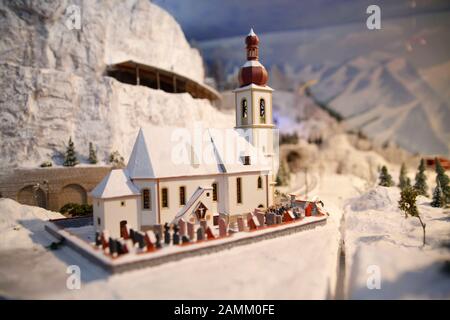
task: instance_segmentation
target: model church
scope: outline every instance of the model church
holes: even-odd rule
[[[252,29],[245,40],[247,55],[247,60],[240,70],[239,75],[240,87],[235,90],[236,124],[234,128],[225,129],[203,128],[141,128],[138,134],[126,168],[112,170],[91,193],[93,200],[93,223],[96,231],[101,232],[107,230],[112,237],[122,237],[125,228],[132,228],[136,230],[146,230],[157,224],[176,223],[180,219],[196,224],[205,223],[216,226],[219,217],[230,223],[258,208],[267,208],[273,204],[276,171],[279,164],[274,152],[274,145],[276,134],[272,113],[272,89],[267,85],[268,73],[264,67],[258,60],[258,51],[259,39]]]

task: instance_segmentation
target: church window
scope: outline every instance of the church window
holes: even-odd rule
[[[259,176],[257,182],[257,187],[258,189],[262,189],[262,178],[263,177]]]
[[[213,191],[213,201],[217,201],[218,197],[216,196],[218,195],[217,192],[217,183],[213,183],[212,185]]]
[[[185,186],[181,186],[179,189],[180,203],[180,205],[185,205],[186,203],[185,188],[186,190]]]
[[[266,121],[266,107],[265,100],[261,98],[259,103],[260,121],[261,123],[265,123]]]
[[[162,188],[161,193],[162,207],[164,208],[168,208],[169,204],[168,206],[168,189],[166,188]]]
[[[143,189],[142,192],[142,197],[143,209],[150,209],[150,190],[148,189]]]
[[[237,203],[241,204],[242,202],[242,182],[240,177],[239,176],[236,180],[236,184],[237,184],[236,188],[237,194]]]
[[[245,119],[248,117],[248,107],[247,100],[245,98],[241,101],[242,113],[242,118]]]

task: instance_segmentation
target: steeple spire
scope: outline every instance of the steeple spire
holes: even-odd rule
[[[246,37],[245,40],[247,56],[247,61],[241,68],[239,74],[239,81],[241,87],[251,84],[251,83],[263,86],[265,86],[268,80],[268,74],[266,70],[262,64],[258,62],[259,54],[259,39],[252,27],[249,33]]]

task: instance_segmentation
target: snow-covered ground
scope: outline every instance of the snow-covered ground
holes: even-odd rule
[[[448,276],[440,271],[442,262],[449,259],[449,250],[441,247],[442,242],[449,239],[448,213],[429,207],[427,198],[419,198],[419,207],[427,223],[428,243],[424,249],[420,248],[421,230],[414,218],[405,219],[396,207],[398,188],[379,188],[367,191],[367,181],[354,176],[330,174],[317,177],[316,187],[310,191],[310,197],[319,196],[330,216],[326,225],[302,232],[220,252],[111,276],[64,245],[54,252],[46,249],[52,240],[44,231],[42,219],[47,219],[51,213],[41,209],[20,205],[11,200],[0,199],[0,208],[2,239],[10,239],[0,246],[0,296],[11,298],[91,299],[123,299],[127,298],[148,299],[323,299],[334,298],[338,282],[340,246],[341,238],[345,237],[346,265],[346,283],[349,298],[450,298],[450,282]],[[367,265],[380,265],[382,279],[381,290],[367,290]],[[81,270],[82,285],[80,290],[66,289],[67,269],[69,265],[78,265]],[[35,222],[31,225],[18,223],[25,218]],[[341,225],[341,220],[345,225],[345,232]]]
[[[378,186],[364,194],[349,201],[345,208],[345,238],[347,286],[349,298],[362,299],[426,299],[430,298],[441,299],[450,299],[450,274],[443,271],[445,261],[450,261],[450,249],[443,244],[450,242],[450,212],[440,208],[433,208],[429,205],[430,199],[420,196],[417,201],[420,214],[426,224],[426,246],[422,248],[422,229],[417,218],[410,217],[406,219],[404,214],[398,209],[397,205],[400,195],[399,188],[387,188]],[[370,276],[375,274],[379,271],[381,283],[380,289],[368,289],[367,281],[371,282]]]
[[[0,295],[7,297],[35,298],[124,298],[225,299],[322,299],[332,297],[336,281],[337,259],[339,240],[339,223],[342,212],[339,205],[330,200],[339,192],[331,182],[350,183],[345,176],[327,177],[327,183],[317,189],[325,201],[326,208],[331,214],[325,226],[291,235],[212,254],[183,260],[151,268],[110,276],[65,246],[53,252],[41,247],[50,243],[41,240],[42,245],[37,252],[29,249],[24,249],[18,253],[5,248],[1,249],[0,270]],[[81,269],[82,285],[80,290],[69,290],[65,287],[67,278],[66,267],[73,264],[79,265]],[[355,191],[346,189],[347,194],[338,194],[343,199],[352,195]],[[0,205],[0,214],[4,211],[3,206],[12,200],[1,200]],[[17,234],[29,232],[22,228]],[[46,233],[43,229],[34,233]],[[32,259],[32,265],[26,262]]]

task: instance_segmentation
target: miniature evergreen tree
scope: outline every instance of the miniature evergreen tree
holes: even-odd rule
[[[414,186],[416,190],[417,190],[419,195],[428,196],[427,192],[428,188],[426,180],[427,179],[425,173],[425,163],[424,159],[421,159],[420,164],[418,168],[418,171],[415,177],[415,184]]]
[[[406,187],[410,185],[410,180],[407,176],[407,172],[405,164],[403,163],[401,166],[399,178],[399,182],[398,187],[402,190]]]
[[[399,201],[399,207],[405,214],[405,219],[409,215],[413,217],[417,217],[419,220],[423,230],[423,245],[427,244],[426,243],[426,230],[425,232],[426,224],[422,220],[419,213],[418,209],[416,205],[416,198],[418,194],[417,190],[414,188],[409,186],[404,188],[401,192],[401,198]]]
[[[285,186],[289,184],[290,176],[290,175],[287,169],[284,161],[281,161],[276,180],[278,186]]]
[[[431,206],[434,207],[443,207],[445,204],[442,189],[439,181],[437,178],[437,184],[435,189],[433,193],[433,199],[431,203]]]
[[[63,165],[66,166],[70,166],[72,167],[78,164],[79,163],[77,159],[75,149],[74,144],[70,136],[69,140],[68,145],[66,152],[64,161]]]
[[[379,184],[380,186],[389,187],[393,186],[394,184],[392,180],[392,176],[388,173],[388,170],[386,166],[382,166],[379,178]]]
[[[96,151],[93,146],[92,142],[89,142],[89,157],[88,159],[89,163],[94,164],[96,164],[98,162],[97,159]]]
[[[125,167],[124,159],[120,154],[118,151],[111,152],[109,160],[113,167],[116,168],[121,168]]]
[[[450,180],[448,176],[446,175],[445,171],[440,162],[439,159],[435,158],[436,170],[437,175],[436,179],[439,180],[439,183],[442,190],[444,202],[445,204],[450,202],[450,186],[449,184]]]

